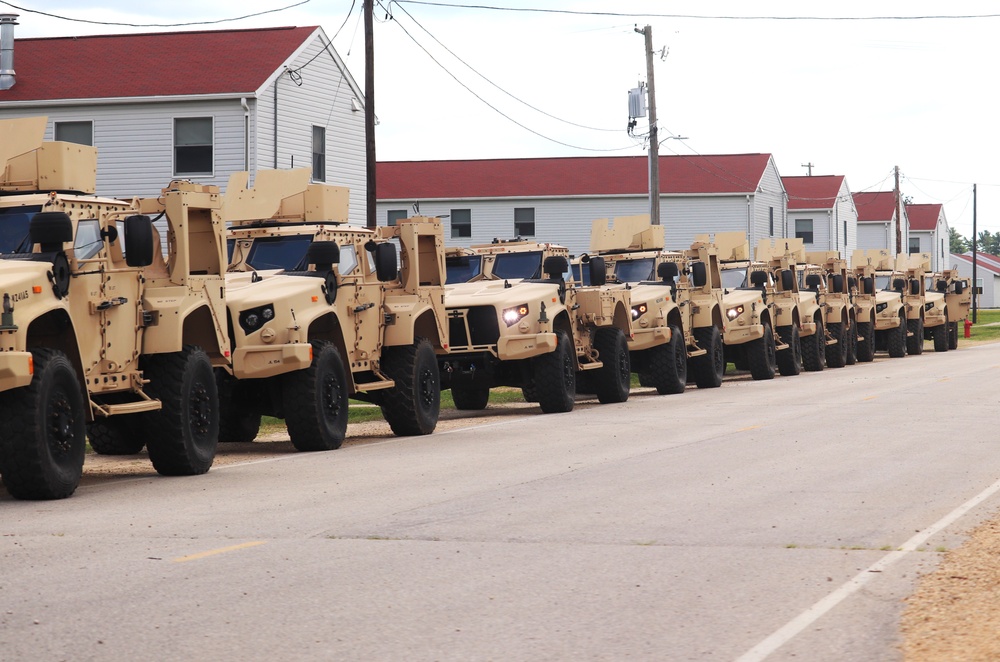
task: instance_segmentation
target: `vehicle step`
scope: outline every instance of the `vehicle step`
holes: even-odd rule
[[[162,407],[161,401],[152,399],[126,403],[108,404],[99,404],[91,401],[91,405],[94,410],[106,416],[120,415],[160,410]]]
[[[362,382],[357,382],[356,386],[358,390],[367,391],[387,389],[395,386],[395,382],[392,380],[378,380],[380,381]]]

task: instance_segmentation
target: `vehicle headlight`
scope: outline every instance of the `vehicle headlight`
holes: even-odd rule
[[[925,311],[929,311],[930,310],[934,307],[934,303],[932,302],[927,302],[924,307]]]
[[[647,304],[643,303],[642,304],[632,305],[632,319],[635,320],[644,315],[648,310]]]
[[[734,320],[744,312],[744,308],[743,304],[738,306],[727,309],[726,315],[729,320]]]
[[[886,309],[888,304],[886,303],[878,303],[876,306],[876,313],[880,313]]]
[[[254,308],[241,311],[239,315],[239,323],[245,334],[248,335],[257,331],[268,321],[274,318],[274,309],[273,304],[262,305]]]
[[[502,312],[502,316],[503,320],[508,327],[515,325],[522,319],[528,315],[529,311],[528,304],[520,304],[520,305],[505,309]]]

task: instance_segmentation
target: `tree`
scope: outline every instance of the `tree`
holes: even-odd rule
[[[960,254],[964,253],[970,249],[970,242],[952,226],[950,229],[950,252],[954,254]]]
[[[985,230],[979,232],[977,243],[977,251],[995,255],[1000,255],[1000,232],[994,233]]]

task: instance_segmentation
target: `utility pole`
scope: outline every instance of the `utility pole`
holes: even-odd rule
[[[977,195],[976,184],[973,184],[973,221],[972,244],[972,318],[973,324],[977,323],[977,241]]]
[[[366,155],[366,180],[367,184],[366,199],[366,227],[373,229],[377,226],[376,213],[376,171],[374,77],[373,11],[373,0],[364,0],[365,56],[365,133]]]
[[[815,167],[813,163],[810,162],[806,164],[801,164],[801,167],[807,168],[807,174],[808,176],[812,176],[812,171],[813,167]]]
[[[658,150],[659,145],[656,109],[652,39],[652,31],[651,26],[647,25],[641,30],[635,27],[636,32],[644,35],[644,40],[647,71],[648,105],[650,126],[649,142],[649,181],[650,216],[652,225],[660,225],[659,155]]]
[[[901,243],[902,239],[901,224],[902,208],[899,177],[899,169],[898,165],[894,167],[895,187],[894,187],[896,207],[895,239],[896,243],[896,254],[903,252]]]

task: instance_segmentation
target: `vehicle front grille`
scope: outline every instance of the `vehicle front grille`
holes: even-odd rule
[[[453,349],[464,347],[477,347],[495,345],[500,336],[497,314],[495,308],[487,306],[478,306],[465,309],[448,309],[450,343]]]

